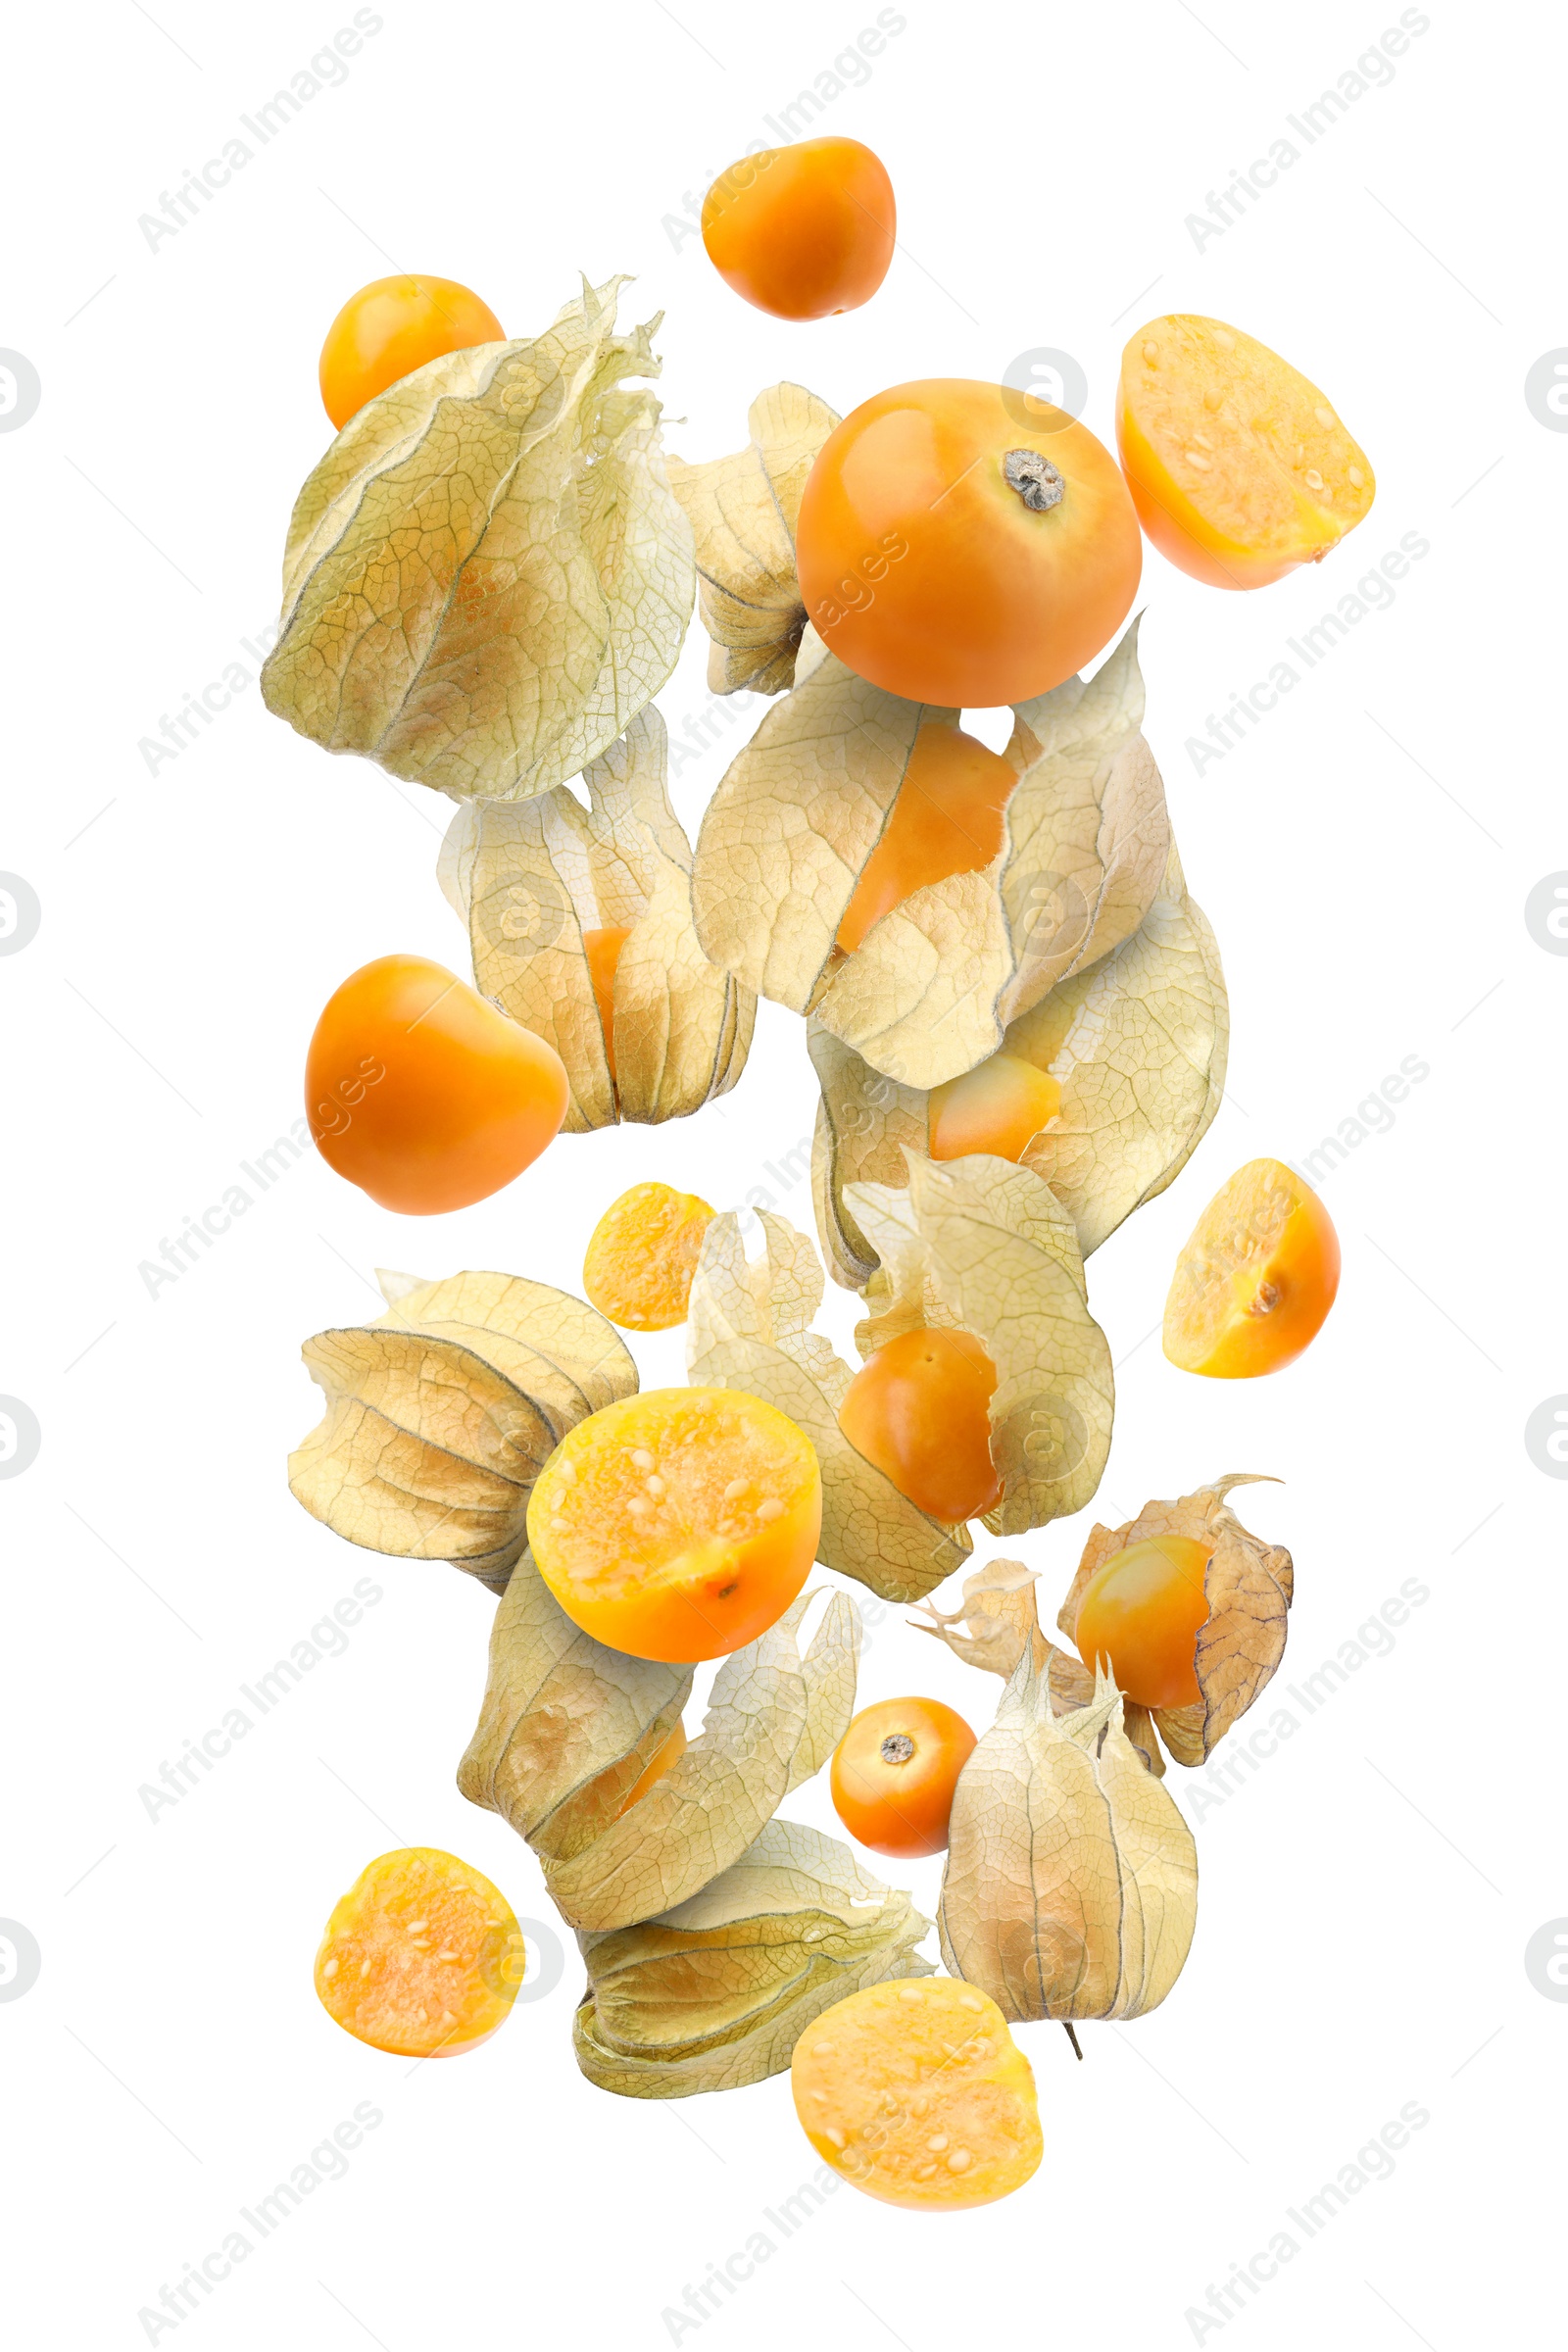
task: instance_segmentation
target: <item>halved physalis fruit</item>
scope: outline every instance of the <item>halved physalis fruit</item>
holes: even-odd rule
[[[852,1382],[838,1410],[839,1427],[852,1445],[923,1512],[952,1524],[984,1515],[999,1501],[1003,1488],[991,1452],[990,1400],[998,1383],[996,1365],[976,1339],[959,1329],[930,1328],[901,1333],[878,1348]]]
[[[902,1857],[929,1856],[946,1848],[950,1814],[959,1774],[976,1744],[975,1735],[963,1718],[942,1701],[917,1696],[883,1700],[858,1712],[833,1754],[830,1776],[831,1798],[840,1819],[859,1842],[880,1853]]]
[[[1150,1709],[1197,1704],[1202,1695],[1195,1664],[1198,1637],[1210,1612],[1204,1577],[1215,1544],[1170,1534],[1151,1539],[1115,1553],[1097,1570],[1079,1599],[1074,1637],[1085,1667],[1107,1671],[1125,1698]]]
[[[695,1387],[645,1392],[589,1416],[564,1438],[535,1484],[527,1514],[529,1544],[541,1575],[566,1615],[598,1641],[633,1656],[667,1662],[694,1662],[729,1655],[770,1627],[801,1592],[815,1556],[823,1504],[818,1467],[810,1443],[779,1409],[742,1392]]]
[[[1040,2166],[1043,2143],[1032,2069],[994,2000],[958,1979],[936,1977],[889,1982],[862,1989],[827,2009],[797,2040],[791,2069],[796,2112],[817,2154],[843,2179],[882,2201],[922,2210],[956,2210],[993,2202],[1020,2187]]]
[[[583,1290],[589,1301],[620,1328],[648,1332],[672,1328],[685,1320],[692,1278],[713,1209],[699,1198],[655,1181],[632,1187],[612,1203],[593,1230],[583,1264]]]
[[[956,724],[928,719],[920,724],[892,809],[838,926],[835,946],[846,955],[858,947],[872,924],[918,889],[956,874],[984,871],[1004,846],[1004,808],[1018,784],[1018,770]]]
[[[1140,520],[1149,539],[1179,568],[1211,586],[1242,589],[1268,585],[1301,564],[1319,561],[1367,514],[1376,491],[1372,466],[1317,387],[1264,344],[1217,320],[1195,315],[1169,315],[1151,321],[1130,339],[1123,353],[1117,415],[1118,448]]]
[[[1340,1240],[1323,1202],[1296,1172],[1276,1159],[1259,1158],[1241,1167],[1208,1204],[1179,1257],[1164,1312],[1163,1352],[1179,1368],[1216,1378],[1248,1378],[1279,1370],[1296,1359],[1316,1336],[1336,1298],[1341,1269]]]
[[[474,2047],[506,2021],[525,1973],[526,1949],[515,1916],[498,1888],[478,1871],[442,1849],[412,1847],[386,1853],[368,1865],[332,1911],[315,1966],[317,1994],[334,2021],[362,2041],[394,2054],[418,2058],[458,2054]]]
[[[928,1149],[931,1159],[941,1161],[983,1152],[1017,1163],[1033,1139],[1059,1113],[1062,1092],[1059,1080],[1020,1056],[1001,1050],[969,1071],[931,1090],[927,1100]]]

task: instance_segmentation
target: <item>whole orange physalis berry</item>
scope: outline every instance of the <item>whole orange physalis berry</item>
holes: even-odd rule
[[[473,291],[455,281],[436,276],[400,274],[371,281],[351,297],[331,323],[321,350],[318,371],[322,401],[333,425],[340,430],[368,401],[434,359],[456,350],[506,340],[504,329],[486,304]]]
[[[859,142],[846,137],[822,137],[746,157],[721,173],[706,194],[701,227],[707,252],[726,283],[750,303],[776,317],[801,322],[856,309],[869,300],[883,282],[895,248],[896,208],[891,180],[878,156]]]
[[[1165,1535],[1130,1546],[1105,1561],[1084,1588],[1073,1634],[1085,1665],[1106,1667],[1124,1695],[1149,1708],[1179,1707],[1197,1702],[1201,1696],[1195,1664],[1197,1637],[1209,1613],[1204,1575],[1214,1545],[1192,1538]]]
[[[956,1711],[936,1699],[914,1697],[885,1700],[858,1712],[833,1756],[830,1777],[831,1798],[841,1821],[857,1839],[876,1852],[901,1857],[926,1856],[946,1849],[950,1815],[958,1776],[977,1742],[973,1731]]]
[[[995,1366],[980,1343],[964,1331],[935,1328],[904,1333],[879,1347],[847,1390],[837,1418],[845,1438],[912,1502],[931,1517],[952,1524],[984,1514],[1000,1499],[1001,1486],[990,1450],[989,1401],[998,1382]]]
[[[559,1133],[570,1099],[565,1069],[553,1048],[503,1014],[446,968],[417,956],[391,955],[360,967],[333,993],[317,1023],[307,1057],[306,1103],[311,1133],[327,1163],[385,1207],[411,1214],[438,1213],[469,1205],[511,1183]]]

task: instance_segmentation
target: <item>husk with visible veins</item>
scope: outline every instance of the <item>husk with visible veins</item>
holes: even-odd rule
[[[548,1286],[500,1273],[465,1272],[434,1283],[382,1274],[387,1311],[370,1323],[318,1333],[302,1350],[307,1367],[327,1397],[326,1415],[289,1458],[290,1490],[312,1514],[356,1544],[401,1557],[450,1561],[501,1592],[524,1544],[526,1507],[535,1478],[562,1437],[587,1415],[638,1389],[636,1365],[612,1325],[591,1305]]]
[[[574,2020],[573,2044],[582,2072],[600,2087],[632,2097],[676,2097],[752,2083],[788,2067],[799,2034],[829,2006],[870,1984],[934,1973],[915,1948],[930,1927],[906,1894],[877,1882],[843,1843],[811,1828],[777,1820],[768,1824],[745,1852],[695,1897],[638,1926],[580,1936],[590,1986]]]
[[[446,354],[367,403],[342,430],[302,489],[289,526],[279,639],[261,674],[266,706],[328,751],[367,755],[397,775],[460,798],[524,798],[570,778],[617,737],[672,671],[690,615],[695,572],[690,528],[663,473],[657,400],[622,380],[659,372],[650,337],[659,322],[615,335],[616,277],[566,304],[545,335]]]
[[[691,1288],[688,1309],[688,1377],[694,1384],[741,1390],[777,1406],[804,1431],[815,1450],[822,1478],[823,1511],[818,1556],[824,1564],[868,1586],[884,1600],[913,1600],[934,1590],[956,1568],[971,1547],[966,1530],[930,1519],[854,1447],[839,1429],[837,1412],[854,1376],[826,1338],[808,1329],[825,1290],[822,1270],[810,1242],[774,1214],[759,1211],[765,1244],[763,1256],[748,1264],[737,1212],[725,1212],[710,1221]]]
[[[1276,1483],[1262,1474],[1231,1474],[1175,1501],[1148,1503],[1136,1519],[1113,1531],[1098,1524],[1090,1534],[1075,1578],[1057,1617],[1058,1627],[1072,1641],[1084,1590],[1096,1571],[1119,1550],[1159,1536],[1180,1536],[1214,1544],[1203,1580],[1209,1614],[1198,1636],[1195,1663],[1201,1697],[1189,1706],[1153,1710],[1152,1720],[1175,1761],[1191,1768],[1202,1763],[1237,1720],[1250,1708],[1277,1670],[1286,1648],[1289,1610],[1294,1594],[1294,1567],[1288,1549],[1267,1544],[1245,1529],[1224,1501],[1230,1490],[1247,1483]]]
[[[459,1768],[459,1786],[470,1800],[499,1812],[539,1854],[548,1890],[570,1925],[599,1931],[627,1926],[688,1899],[740,1857],[791,1790],[820,1768],[847,1730],[854,1708],[860,1616],[849,1594],[833,1593],[803,1660],[797,1637],[812,1594],[804,1594],[758,1640],[719,1663],[701,1734],[627,1813],[619,1807],[681,1715],[693,1680],[689,1669],[630,1658],[594,1641],[564,1616],[525,1552],[514,1573],[492,1630],[488,1683],[478,1725]]]
[[[795,538],[801,495],[813,461],[840,418],[826,404],[798,385],[785,380],[757,396],[748,415],[751,442],[744,452],[692,466],[670,454],[667,460],[668,480],[692,526],[696,551],[699,608],[710,641],[707,682],[717,695],[743,690],[771,695],[792,685],[806,614],[796,575]]]
[[[857,1328],[857,1344],[867,1357],[889,1340],[921,1326],[962,1328],[983,1346],[999,1375],[990,1404],[991,1451],[1004,1491],[983,1524],[995,1534],[1017,1534],[1083,1508],[1096,1493],[1109,1450],[1115,1390],[1108,1345],[1089,1310],[1081,1256],[1071,1219],[1033,1172],[982,1154],[937,1164],[911,1152],[903,1189],[866,1184],[849,1188],[848,1206],[880,1262],[865,1291],[869,1316]]]
[[[921,1604],[923,1614],[908,1621],[915,1629],[936,1637],[965,1662],[1009,1680],[1027,1644],[1031,1647],[1037,1671],[1046,1678],[1053,1711],[1059,1716],[1091,1704],[1094,1696],[1094,1679],[1078,1657],[1050,1642],[1038,1623],[1037,1570],[1015,1560],[996,1557],[965,1578],[958,1609],[944,1613],[929,1599]],[[1123,1697],[1123,1729],[1151,1772],[1163,1777],[1164,1759],[1149,1709]]]
[[[1006,1030],[1001,1047],[1056,1077],[1062,1091],[1059,1112],[1022,1154],[1071,1214],[1086,1257],[1134,1210],[1165,1189],[1186,1164],[1216,1113],[1223,1088],[1229,1034],[1228,1002],[1212,931],[1187,892],[1173,846],[1160,892],[1134,933],[1092,966],[1062,981]],[[873,1254],[844,1202],[845,1187],[863,1181],[900,1185],[906,1152],[927,1152],[928,1092],[890,1080],[813,1020],[808,1043],[822,1090],[813,1148],[813,1199],[830,1269],[845,1287],[861,1289],[875,1266]]]
[[[767,712],[719,784],[700,831],[693,876],[693,909],[705,952],[750,988],[814,1019],[892,1081],[923,1090],[963,1072],[1001,1047],[1006,1027],[1071,974],[1102,958],[1135,931],[1157,897],[1171,850],[1162,782],[1140,729],[1144,699],[1133,624],[1097,673],[1019,706],[1004,757],[1019,777],[1006,806],[1003,848],[989,867],[920,887],[876,921],[851,955],[838,952],[835,935],[861,874],[889,822],[922,722],[953,722],[960,714],[887,694],[853,673],[808,632],[791,694]]]
[[[1166,1996],[1185,1963],[1196,1922],[1198,1862],[1192,1835],[1162,1782],[1152,1775],[1122,1728],[1122,1701],[1113,1685],[1100,1677],[1090,1703],[1057,1717],[1032,1644],[1026,1643],[1003,1695],[995,1724],[975,1747],[956,1783],[938,1924],[947,1968],[993,1997],[1009,2021],[1117,2019],[1144,2015]]]
[[[564,1130],[577,1133],[620,1121],[650,1123],[688,1115],[734,1085],[745,1066],[755,1024],[756,997],[708,961],[696,940],[690,905],[691,851],[665,793],[667,734],[652,705],[635,717],[623,736],[583,770],[589,808],[564,785],[521,802],[476,801],[458,811],[443,844],[437,870],[444,892],[467,929],[476,988],[560,1054],[571,1086]],[[612,983],[613,1077],[582,935],[596,928],[628,929]]]

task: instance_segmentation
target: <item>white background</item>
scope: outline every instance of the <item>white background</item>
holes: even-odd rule
[[[0,1388],[37,1414],[42,1449],[0,1493],[4,1542],[4,1914],[38,1939],[39,1981],[0,2010],[10,2335],[21,2345],[141,2345],[139,2315],[365,2100],[383,2117],[349,2162],[158,2343],[404,2351],[475,2342],[944,2347],[986,2340],[1450,2347],[1516,2338],[1560,2209],[1549,2145],[1566,2014],[1526,1978],[1526,1941],[1568,1907],[1559,1824],[1563,1489],[1526,1455],[1525,1418],[1567,1385],[1558,1207],[1564,962],[1526,931],[1526,894],[1568,862],[1558,727],[1561,488],[1568,444],[1526,408],[1527,368],[1568,339],[1558,227],[1562,30],[1545,13],[1437,6],[1395,69],[1310,147],[1285,126],[1399,17],[1371,0],[1298,9],[1158,0],[1067,11],[923,0],[821,124],[873,143],[896,180],[903,247],[880,296],[851,318],[792,328],[739,303],[683,229],[684,207],[877,17],[870,0],[422,8],[393,0],[354,63],[180,231],[150,249],[137,221],[351,20],[350,7],[103,3],[14,30],[6,344],[39,370],[41,406],[0,444],[6,523],[7,804],[0,861],[39,894],[39,934],[0,966],[9,1127]],[[630,1180],[661,1176],[726,1205],[760,1184],[808,1228],[808,1196],[762,1173],[809,1132],[815,1095],[797,1022],[766,1005],[741,1087],[692,1122],[564,1140],[509,1192],[452,1218],[400,1220],[304,1156],[179,1280],[150,1296],[138,1268],[299,1116],[305,1042],[338,980],[390,949],[463,957],[432,869],[447,804],[295,737],[247,690],[155,775],[137,748],[270,622],[289,504],[329,437],[315,385],[320,336],[354,287],[396,267],[463,278],[519,334],[547,324],[583,270],[635,272],[622,320],[662,310],[669,445],[693,459],[740,446],[749,397],[787,373],[843,409],[910,375],[1000,375],[1021,351],[1062,348],[1088,372],[1087,421],[1108,440],[1120,345],[1152,313],[1199,309],[1254,331],[1320,381],[1377,465],[1377,505],[1330,564],[1254,596],[1217,595],[1147,561],[1149,719],[1193,889],[1217,928],[1235,1011],[1230,1096],[1192,1167],[1090,1262],[1091,1297],[1119,1363],[1116,1443],[1094,1512],[1022,1541],[1053,1612],[1088,1528],[1231,1468],[1276,1472],[1242,1514],[1297,1555],[1298,1594],[1284,1672],[1251,1725],[1288,1708],[1293,1735],[1200,1809],[1201,1919],[1189,1967],[1162,2010],[1128,2029],[1026,2029],[1048,2138],[1043,2169],[1014,2199],[971,2215],[921,2219],[842,2190],[787,2238],[762,2217],[816,2170],[783,2080],[684,2104],[612,2100],[578,2077],[568,2044],[578,1964],[475,2056],[417,2070],[358,2045],[318,2008],[310,1964],[331,1901],[390,1843],[450,1845],[496,1878],[522,1915],[550,1916],[532,1856],[453,1786],[482,1686],[490,1598],[458,1573],[355,1552],[291,1502],[283,1457],[318,1415],[297,1348],[311,1332],[374,1311],[370,1268],[502,1267],[574,1287],[591,1223]],[[1210,1385],[1172,1370],[1152,1338],[1175,1254],[1205,1200],[1244,1158],[1308,1153],[1408,1056],[1430,1072],[1323,1185],[1345,1244],[1342,1300],[1311,1354],[1277,1380]],[[368,1573],[383,1594],[349,1639],[176,1805],[150,1819],[137,1791]],[[1199,774],[1184,745],[1407,532],[1431,551],[1246,740]],[[885,1612],[860,1695],[932,1690],[984,1724],[999,1690]],[[1409,2102],[1431,2120],[1311,2240],[1286,2220]],[[1430,1597],[1315,1713],[1288,1695],[1412,1577]],[[1283,134],[1301,156],[1242,219],[1199,246],[1185,219]],[[1225,2320],[1204,2296],[1284,2228],[1301,2250]],[[762,2229],[776,2251],[699,2322],[681,2297]],[[660,702],[674,734],[710,713],[699,630]],[[742,734],[729,726],[676,788],[691,822]],[[636,1346],[646,1382],[679,1378],[679,1334]],[[820,1783],[788,1809],[834,1827]]]

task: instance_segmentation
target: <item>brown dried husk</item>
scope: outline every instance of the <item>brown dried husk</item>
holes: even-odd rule
[[[879,1883],[842,1842],[802,1825],[775,1819],[734,1863],[692,1899],[638,1926],[579,1937],[590,1978],[574,2022],[573,2044],[582,2072],[601,2088],[636,2098],[679,2097],[757,2082],[787,2068],[799,2034],[827,2008],[866,1984],[934,1973],[915,1948],[931,1927],[904,1893]]]
[[[1004,810],[1003,847],[989,867],[920,887],[880,918],[847,956],[834,945],[842,917],[890,818],[922,723],[952,721],[959,714],[885,693],[847,669],[807,630],[790,694],[766,713],[720,782],[699,832],[692,887],[697,931],[707,954],[748,987],[813,1019],[890,1080],[923,1090],[968,1070],[1003,1045],[1004,1031],[1069,976],[1101,960],[1136,931],[1158,895],[1171,851],[1163,785],[1140,727],[1145,703],[1133,625],[1092,679],[1075,678],[1016,709],[1005,758],[1019,777]]]
[[[1133,2018],[1147,2013],[1166,1996],[1185,1963],[1196,1922],[1198,1862],[1192,1835],[1162,1782],[1152,1775],[1123,1731],[1121,1698],[1112,1684],[1099,1677],[1090,1703],[1057,1717],[1032,1644],[1026,1643],[1003,1695],[995,1724],[975,1747],[956,1783],[938,1923],[944,1960],[950,1971],[992,1996],[1009,2022]]]
[[[759,395],[749,411],[750,445],[743,452],[693,466],[671,455],[667,461],[669,482],[690,522],[696,547],[699,610],[710,639],[708,683],[717,695],[742,690],[772,695],[792,685],[806,614],[796,574],[795,538],[801,495],[814,459],[840,418],[823,401],[787,380]]]
[[[792,1790],[820,1768],[843,1737],[853,1714],[860,1617],[850,1595],[833,1593],[804,1659],[798,1646],[801,1623],[814,1595],[803,1594],[764,1635],[719,1663],[702,1731],[645,1794],[623,1813],[626,1797],[679,1721],[693,1683],[690,1668],[632,1658],[594,1640],[566,1617],[524,1551],[495,1616],[486,1691],[477,1727],[459,1767],[459,1787],[470,1800],[502,1814],[538,1854],[550,1893],[569,1925],[600,1932],[631,1925],[686,1901],[741,1857]]]
[[[1235,1487],[1250,1483],[1278,1483],[1264,1474],[1230,1474],[1176,1500],[1149,1502],[1136,1519],[1113,1531],[1098,1524],[1090,1534],[1074,1580],[1058,1614],[1058,1628],[1073,1642],[1083,1591],[1100,1566],[1128,1546],[1161,1536],[1184,1537],[1214,1544],[1203,1578],[1209,1615],[1199,1633],[1195,1663],[1201,1698],[1186,1707],[1154,1709],[1152,1719],[1174,1761],[1191,1768],[1202,1763],[1268,1684],[1284,1656],[1295,1572],[1289,1550],[1265,1544],[1243,1527],[1224,1499]]]
[[[564,1131],[581,1132],[617,1122],[652,1123],[688,1115],[733,1087],[745,1066],[755,1024],[756,997],[707,960],[695,937],[690,903],[691,848],[666,797],[666,733],[660,712],[650,706],[583,774],[589,808],[564,785],[522,802],[475,801],[459,810],[444,841],[437,870],[443,889],[467,930],[477,989],[560,1054],[571,1088]],[[627,929],[611,991],[613,1077],[582,935],[600,927]]]
[[[350,1542],[395,1556],[451,1562],[501,1592],[525,1543],[525,1514],[534,1480],[563,1436],[590,1413],[637,1391],[637,1368],[618,1333],[595,1308],[551,1287],[501,1273],[466,1272],[433,1283],[381,1274],[387,1311],[370,1323],[323,1331],[304,1346],[304,1361],[328,1399],[325,1416],[289,1458],[290,1490],[309,1511]]]
[[[1228,1002],[1212,931],[1187,891],[1173,847],[1159,894],[1133,934],[1092,966],[1062,981],[1007,1029],[1001,1048],[1055,1077],[1062,1091],[1059,1112],[1024,1152],[1023,1163],[1044,1178],[1072,1217],[1086,1258],[1131,1213],[1173,1182],[1208,1129],[1222,1098],[1229,1033]],[[813,1019],[808,1043],[822,1090],[813,1148],[813,1195],[822,1244],[835,1280],[861,1290],[874,1269],[874,1254],[845,1201],[846,1188],[864,1181],[899,1186],[906,1157],[928,1152],[928,1090],[896,1083]]]
[[[622,380],[659,372],[650,338],[659,322],[614,335],[617,277],[564,305],[545,335],[455,352],[434,360],[365,405],[343,429],[302,488],[289,524],[279,639],[261,675],[266,707],[327,750],[371,758],[392,773],[462,799],[528,797],[572,777],[615,739],[672,672],[692,610],[694,576],[691,529],[663,472],[657,399]]]

